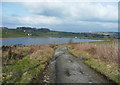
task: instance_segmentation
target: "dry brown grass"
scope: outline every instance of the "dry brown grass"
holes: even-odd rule
[[[43,45],[45,46],[40,46],[40,48],[38,50],[34,52],[30,55],[30,59],[36,59],[40,61],[47,61],[52,57],[48,57],[52,55],[53,55],[54,52],[52,51],[54,51],[51,47],[50,45]]]
[[[45,68],[48,64],[49,61],[52,57],[54,53],[54,51],[57,45],[32,45],[30,46],[16,46],[4,47],[3,54],[2,59],[3,57],[3,73],[4,73],[3,77],[3,81],[4,83],[9,82],[11,82],[16,83],[14,82],[27,83],[25,82],[29,83],[35,79],[41,76],[38,76],[43,72]],[[22,59],[21,57],[22,55]],[[8,49],[5,49],[6,48]]]
[[[103,43],[101,41],[101,44],[93,43],[87,43],[73,44],[71,46],[73,49],[86,52],[86,56],[94,58],[98,60],[103,61],[107,63],[119,64],[118,63],[118,42]]]
[[[98,72],[102,74],[108,78],[109,79],[117,83],[119,83],[120,81],[119,66],[119,60],[118,56],[119,58],[118,54],[119,50],[118,49],[118,41],[114,40],[116,41],[111,41],[97,42],[85,43],[75,44],[71,44],[67,47],[69,47],[68,49],[70,53],[79,58],[81,56],[83,57],[81,58],[85,58],[84,61],[85,65],[86,64]]]
[[[51,58],[47,57],[48,56],[54,55],[51,53],[54,53],[54,49],[58,46],[56,45],[48,44],[50,45],[38,45],[24,46],[7,46],[2,48],[2,59],[3,67],[6,67],[7,65],[11,65],[16,62],[27,56],[30,56],[31,58],[38,59],[42,61],[47,61]]]

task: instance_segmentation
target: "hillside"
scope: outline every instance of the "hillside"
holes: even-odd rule
[[[47,28],[39,28],[39,29],[27,27],[17,27],[17,29],[9,29],[5,27],[3,27],[2,29],[1,27],[2,33],[1,33],[2,35],[0,37],[3,38],[8,38],[23,37],[71,37],[86,38],[94,38],[92,39],[96,38],[94,39],[100,38],[98,39],[105,38],[119,38],[118,35],[120,33],[114,32],[97,32],[91,33],[93,32],[89,33],[91,32],[83,32],[85,33],[81,32],[82,33],[67,32],[53,31]]]

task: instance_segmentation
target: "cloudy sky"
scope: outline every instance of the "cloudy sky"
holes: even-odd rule
[[[2,26],[10,27],[11,28],[15,28],[19,26],[24,26],[39,27],[37,28],[43,27],[47,27],[50,29],[59,31],[63,31],[82,32],[91,32],[102,31],[107,32],[114,31],[118,31],[118,2],[76,2],[73,0],[71,0],[71,2],[57,0],[57,2],[51,1],[53,2],[46,1],[48,2],[43,1],[39,2],[2,2]]]

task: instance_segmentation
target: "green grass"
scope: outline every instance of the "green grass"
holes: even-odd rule
[[[17,31],[14,29],[11,30],[7,29],[6,30],[2,30],[2,38],[6,38],[15,37],[23,37],[27,36],[27,34],[21,31]]]
[[[85,62],[85,63],[94,69],[98,72],[104,75],[110,79],[117,83],[120,83],[120,76],[118,70],[120,68],[116,67],[109,66],[105,63],[100,61],[98,61],[94,59],[89,59],[83,62]]]
[[[37,76],[45,67],[47,63],[43,61],[39,61],[31,59],[30,59],[27,57],[26,57],[21,60],[17,62],[9,68],[4,69],[3,72],[5,72],[7,75],[5,79],[2,80],[12,83],[17,82],[21,83],[21,82],[25,83],[23,82],[29,83],[32,79],[33,78]]]
[[[22,52],[25,53],[31,53],[31,49],[23,49]]]
[[[54,53],[54,48],[57,46],[52,45],[54,46],[51,45],[49,46],[50,45],[45,45],[43,46],[42,46],[39,48],[34,49],[34,52],[30,54],[19,60],[15,60],[17,61],[13,63],[10,64],[12,65],[6,65],[5,63],[4,69],[3,67],[2,71],[4,75],[3,78],[2,83],[32,83],[34,80],[35,79],[39,77],[37,76],[42,77],[38,75],[41,75],[47,65],[49,61],[52,57]],[[21,46],[21,49],[24,49],[20,51],[23,53],[27,53],[31,50],[24,48],[26,47],[22,48]],[[34,46],[30,47],[28,48],[34,48],[32,47]],[[18,48],[20,49],[19,46]],[[17,48],[16,50],[18,50]],[[9,63],[8,61],[7,63]],[[52,46],[52,47],[50,47],[51,46]]]
[[[96,42],[97,41],[89,42],[90,43],[98,45],[105,45],[109,44],[107,45],[112,44],[118,42],[118,39],[107,39],[107,40]]]
[[[37,31],[32,31],[31,34],[33,35],[28,37],[74,37],[76,36],[81,37],[85,37],[82,35],[69,33],[65,32],[67,33],[63,32],[45,32]],[[27,34],[29,33],[23,33],[25,32],[17,30],[5,29],[7,30],[3,30],[2,33],[2,38],[10,38],[14,37],[12,38],[23,37],[27,37],[29,36]]]
[[[104,75],[109,79],[112,80],[117,83],[120,83],[120,75],[118,69],[119,71],[120,67],[117,63],[117,65],[113,63],[116,63],[114,62],[108,62],[110,61],[107,62],[103,61],[98,58],[94,56],[94,57],[90,55],[87,55],[90,53],[89,49],[87,50],[88,49],[84,50],[79,50],[74,48],[74,45],[76,44],[71,44],[67,46],[69,47],[68,48],[69,52],[78,58],[82,56],[84,59],[85,57],[84,63],[86,64],[98,72]],[[117,41],[118,40],[113,40],[115,41],[109,41],[95,42],[90,42],[88,43],[93,43],[97,45],[95,46],[104,45],[106,46],[107,44],[108,46]]]
[[[77,58],[81,56],[85,56],[86,52],[82,51],[77,51],[76,49],[72,49],[70,48],[68,49],[70,53],[72,53],[76,58],[77,56]]]
[[[0,33],[0,37],[3,38],[10,38],[25,37],[74,37],[83,38],[98,39],[104,39],[104,36],[100,34],[99,35],[87,34],[83,33],[79,34],[79,33],[65,32],[54,31],[46,32],[35,30],[29,30],[25,32],[23,30],[13,29],[0,29],[1,30],[3,31]],[[31,33],[32,35],[33,36],[28,36],[28,33]]]

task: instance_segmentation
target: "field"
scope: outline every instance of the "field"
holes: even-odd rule
[[[2,36],[0,37],[5,38],[10,38],[14,37],[12,38],[17,37],[15,38],[20,37],[71,37],[74,36],[72,37],[76,36],[80,36],[75,34],[70,33],[60,32],[49,32],[35,31],[31,30],[30,32],[29,31],[27,32],[23,32],[23,30],[11,29],[3,29],[2,32]],[[28,36],[28,33],[30,33],[33,35],[29,36]]]
[[[2,68],[3,75],[2,83],[32,83],[30,82],[35,83],[33,82],[38,83],[34,81],[37,79],[36,78],[41,75],[45,68],[48,64],[49,61],[51,60],[54,53],[55,48],[56,50],[57,45],[33,45],[29,46],[2,46],[2,61],[3,59],[2,64],[3,65]]]
[[[73,37],[84,38],[97,39],[112,38],[112,39],[114,38],[118,38],[118,33],[99,33],[99,32],[95,34],[96,33],[88,33],[90,32],[86,33],[88,32],[84,33],[85,32],[81,33],[68,32],[54,31],[48,31],[44,32],[46,31],[37,30],[31,29],[33,30],[26,30],[26,31],[18,29],[12,29],[4,28],[0,28],[0,30],[2,30],[0,34],[0,38],[12,38],[25,37]],[[29,36],[28,35],[28,34],[32,34]]]
[[[119,83],[120,79],[119,71],[118,70],[120,67],[118,63],[119,63],[118,58],[118,41],[116,40],[112,40],[114,41],[109,41],[95,42],[81,43],[77,44],[79,43],[75,44],[69,44],[68,47],[69,52],[78,58],[79,58],[85,61],[83,62],[86,64],[97,71],[104,75],[109,79],[115,81],[113,82]]]

